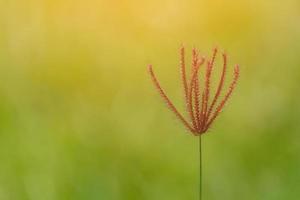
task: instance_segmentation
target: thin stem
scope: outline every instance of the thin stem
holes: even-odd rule
[[[201,133],[199,136],[199,199],[202,200],[202,146],[201,137]]]

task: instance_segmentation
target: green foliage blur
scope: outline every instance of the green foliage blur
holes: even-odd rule
[[[199,181],[198,139],[187,132],[165,106],[155,90],[147,73],[146,66],[151,63],[164,89],[182,112],[184,107],[178,67],[179,61],[178,49],[183,43],[188,51],[197,46],[204,55],[210,55],[213,47],[217,46],[229,54],[228,80],[232,75],[233,65],[239,63],[241,67],[241,77],[232,97],[226,107],[209,132],[203,136],[203,200],[298,200],[300,195],[300,105],[299,101],[300,67],[300,0],[274,0],[215,0],[154,0],[150,1],[90,0],[81,1],[61,0],[0,0],[0,200],[198,200]],[[214,73],[220,74],[221,63],[220,57]]]

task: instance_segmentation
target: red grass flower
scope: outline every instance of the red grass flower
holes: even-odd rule
[[[237,81],[239,77],[239,66],[235,64],[233,79],[229,86],[228,90],[218,104],[217,103],[219,99],[223,89],[225,77],[227,66],[227,56],[224,52],[222,55],[223,59],[223,67],[219,83],[214,96],[211,96],[211,87],[210,84],[211,80],[211,76],[213,69],[218,50],[217,48],[213,49],[213,53],[211,57],[206,63],[204,57],[200,57],[197,49],[194,48],[192,52],[192,63],[191,74],[189,79],[187,79],[185,59],[185,51],[184,47],[181,47],[180,52],[180,64],[181,76],[186,106],[186,111],[189,117],[188,120],[184,118],[182,114],[178,111],[174,105],[170,100],[160,85],[160,84],[154,73],[151,65],[147,66],[154,85],[169,108],[184,125],[187,129],[195,135],[200,135],[205,133],[209,129],[216,118],[223,109],[225,104],[231,95],[236,85]],[[202,94],[200,91],[199,70],[205,64],[206,69],[205,77]]]

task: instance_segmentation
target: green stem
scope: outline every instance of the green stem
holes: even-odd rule
[[[202,200],[202,148],[201,135],[199,135],[199,199]]]

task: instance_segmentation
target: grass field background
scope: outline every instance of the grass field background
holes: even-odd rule
[[[203,138],[203,188],[205,200],[297,200],[300,195],[300,105],[299,101],[300,67],[300,2],[296,0],[279,1],[275,0],[230,0],[224,1],[199,0],[159,0],[148,1],[128,0],[97,1],[93,0],[78,1],[62,0],[0,0],[0,200],[9,200],[192,200],[198,197],[198,140],[187,132],[166,108],[154,89],[146,70],[147,64],[152,63],[156,73],[163,86],[179,108],[183,108],[178,66],[179,62],[178,49],[183,42],[188,50],[197,47],[206,55],[211,54],[211,49],[216,46],[228,53],[230,68],[227,73],[230,79],[233,64],[240,63],[241,75],[237,88],[221,116],[217,119],[212,128]],[[220,73],[221,64],[219,59],[216,73]]]

